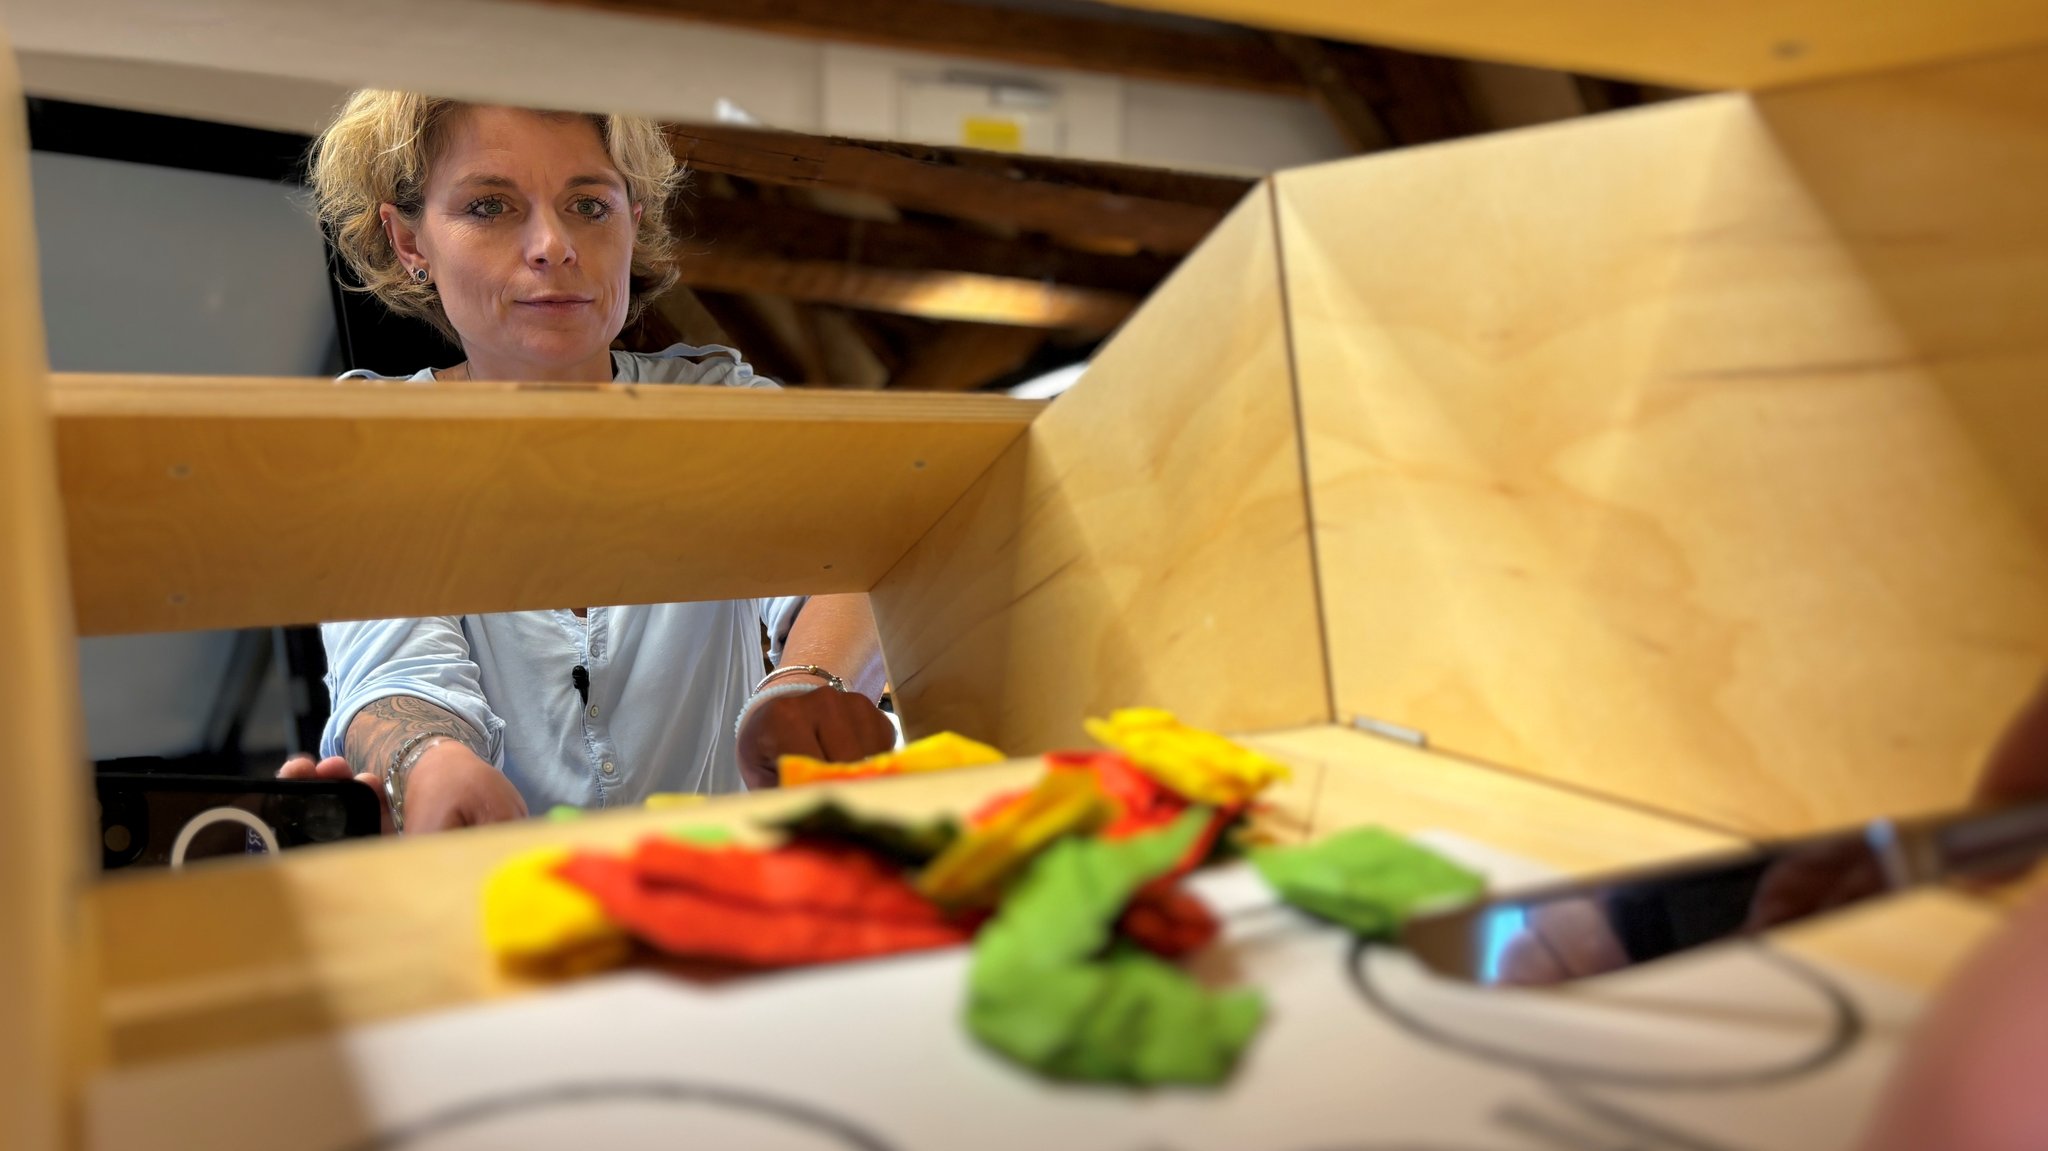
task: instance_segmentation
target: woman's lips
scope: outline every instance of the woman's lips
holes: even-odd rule
[[[548,314],[567,314],[592,304],[592,300],[584,298],[561,297],[563,298],[540,298],[517,301],[521,305]]]

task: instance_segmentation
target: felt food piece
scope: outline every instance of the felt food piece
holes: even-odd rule
[[[784,788],[821,782],[850,780],[900,774],[950,770],[1004,762],[1007,757],[997,749],[950,732],[942,732],[889,752],[885,752],[850,764],[834,764],[804,756],[786,755],[778,759],[780,783]]]
[[[521,853],[499,865],[485,881],[483,919],[486,947],[507,969],[530,975],[556,977],[584,974],[618,965],[630,955],[631,944],[624,931],[609,919],[600,903],[584,890],[558,877],[555,872],[571,855],[566,849],[548,848]]]
[[[1118,841],[1068,837],[1044,852],[1020,881],[978,940],[969,977],[968,1028],[976,1038],[998,1052],[1056,1078],[1143,1083],[1213,1084],[1227,1076],[1264,1017],[1263,1001],[1253,991],[1210,992],[1170,965],[1126,946],[1111,949],[1111,928],[1139,888],[1171,870],[1203,832],[1210,813],[1196,808],[1165,829]]]
[[[1244,805],[1272,783],[1290,777],[1285,765],[1213,733],[1182,724],[1170,713],[1160,709],[1134,708],[1116,710],[1107,720],[1087,719],[1084,724],[1091,737],[1125,754],[1138,768],[1193,802],[1217,806]]]
[[[671,792],[650,793],[643,802],[643,806],[650,811],[662,811],[693,807],[707,802],[709,796],[693,793]]]
[[[558,875],[585,891],[634,936],[671,955],[770,967],[833,962],[958,944],[968,939],[971,931],[923,899],[892,868],[855,849],[786,848],[763,852],[729,848],[706,848],[652,838],[641,843],[630,859],[594,853],[575,853],[559,866]]]
[[[1220,923],[1204,902],[1185,889],[1155,880],[1138,891],[1118,921],[1117,932],[1146,951],[1163,958],[1175,958],[1195,952],[1213,942],[1220,933]]]
[[[954,842],[918,876],[917,887],[927,898],[946,906],[972,906],[993,902],[1007,880],[1056,838],[1071,832],[1090,832],[1101,826],[1114,812],[1092,775],[1079,772],[1048,772],[1030,792]]]
[[[1305,846],[1254,850],[1252,860],[1267,883],[1288,903],[1373,939],[1391,939],[1412,912],[1421,906],[1476,898],[1484,892],[1485,879],[1398,835],[1381,828],[1363,826]]]
[[[1050,753],[1045,759],[1052,770],[1083,770],[1093,773],[1099,785],[1117,808],[1117,815],[1101,832],[1106,838],[1117,839],[1145,831],[1160,829],[1172,823],[1189,805],[1188,799],[1138,768],[1125,756],[1117,752]]]
[[[1055,752],[1044,757],[1050,772],[1069,772],[1091,775],[1107,800],[1112,813],[1098,833],[1106,839],[1119,839],[1168,825],[1190,806],[1186,798],[1135,767],[1123,754],[1115,752]],[[1175,867],[1174,876],[1186,874],[1210,859],[1217,850],[1223,832],[1243,815],[1244,806],[1219,807],[1204,835],[1191,845],[1187,856]],[[969,816],[970,828],[983,828],[1032,795],[1031,791],[1017,791],[994,796]]]
[[[766,826],[783,832],[793,841],[811,843],[838,843],[862,848],[907,867],[921,867],[941,853],[961,835],[958,823],[947,816],[922,823],[909,823],[856,813],[829,798],[798,814],[766,822]]]
[[[698,824],[673,827],[667,833],[669,837],[682,842],[703,846],[724,846],[734,843],[736,838],[732,828],[717,824]]]
[[[729,847],[704,847],[653,836],[638,843],[629,861],[643,886],[684,888],[712,898],[761,907],[915,921],[942,922],[944,914],[910,886],[894,867],[859,849],[836,845],[792,845],[767,851]]]

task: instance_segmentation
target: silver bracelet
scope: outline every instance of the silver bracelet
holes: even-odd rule
[[[391,816],[394,832],[403,832],[405,783],[418,760],[439,740],[453,740],[461,743],[461,737],[451,732],[441,731],[428,731],[411,736],[394,752],[383,778],[384,793]]]
[[[825,680],[834,691],[845,692],[847,688],[841,679],[826,669],[816,665],[788,665],[778,667],[769,673],[758,682],[754,690],[756,694],[780,677],[799,674],[811,675]]]

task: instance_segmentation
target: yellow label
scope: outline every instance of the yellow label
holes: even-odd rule
[[[990,117],[966,117],[962,123],[962,144],[968,147],[991,150],[1020,152],[1022,145],[1023,126],[1013,119]]]

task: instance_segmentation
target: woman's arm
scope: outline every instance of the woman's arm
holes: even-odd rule
[[[345,734],[345,756],[331,756],[316,762],[310,754],[292,757],[279,769],[279,779],[336,780],[352,777],[376,790],[386,805],[383,822],[386,835],[396,830],[386,796],[385,775],[404,760],[405,774],[400,787],[405,831],[423,832],[523,818],[528,814],[522,796],[482,755],[486,743],[464,720],[428,701],[408,696],[393,696],[368,703],[355,714]],[[352,764],[372,769],[357,772]]]
[[[876,706],[887,680],[878,635],[865,594],[814,596],[803,606],[783,646],[777,669],[813,665],[834,674],[845,684],[846,692],[830,690],[823,678],[803,673],[779,677],[775,684],[809,689],[785,692],[774,689],[753,700],[742,711],[738,731],[738,756],[742,777],[750,788],[773,786],[778,780],[777,762],[782,755],[797,754],[839,762],[853,761],[895,746],[895,729]]]
[[[886,677],[879,638],[867,597],[861,593],[811,597],[799,614],[784,645],[777,667],[820,666],[838,676],[848,691],[861,694],[871,702],[878,702],[884,689]],[[781,679],[824,684],[818,677],[792,675]]]
[[[330,666],[327,682],[334,710],[322,740],[323,762],[292,761],[281,774],[291,777],[347,775],[351,768],[382,791],[386,776],[398,767],[404,831],[427,831],[523,817],[527,810],[517,791],[493,763],[495,734],[502,726],[482,694],[479,674],[457,617],[426,618],[327,624],[321,628]]]
[[[428,832],[525,818],[529,814],[523,798],[498,769],[485,759],[489,745],[467,722],[431,702],[411,696],[389,696],[366,705],[357,712],[346,733],[345,758],[384,779],[396,771],[404,832]]]

